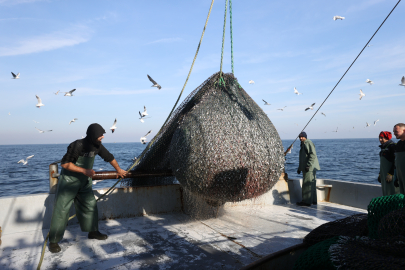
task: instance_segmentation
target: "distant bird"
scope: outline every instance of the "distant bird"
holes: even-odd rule
[[[73,92],[77,89],[74,89],[68,92],[62,92],[66,94],[63,96],[73,96]]]
[[[143,118],[146,117],[142,115],[144,114],[141,114],[140,110],[139,112],[140,118],[139,118],[142,123],[144,123],[144,122]]]
[[[316,104],[314,102],[312,105],[305,109],[305,111],[309,110],[309,109],[313,110],[313,106]]]
[[[40,123],[34,120],[32,121],[35,123]]]
[[[61,91],[59,90],[55,93],[53,94],[58,95],[58,93]]]
[[[252,80],[249,80],[249,84],[254,84],[256,83]]]
[[[299,93],[296,88],[295,86],[294,88],[294,92],[296,95],[300,95],[301,94],[302,96],[302,93]]]
[[[367,79],[366,82],[367,83],[368,83],[371,85],[375,83],[369,79]]]
[[[263,99],[262,99],[265,104],[263,105],[272,105],[270,104]]]
[[[10,111],[8,114],[9,115],[11,115]]]
[[[376,123],[380,120],[378,119],[379,120],[374,121],[374,126],[376,126]]]
[[[44,104],[43,104],[41,99],[36,95],[36,97],[38,101],[38,103],[36,105],[37,108],[41,108],[39,107],[44,106]]]
[[[19,79],[20,73],[17,74],[17,75],[12,72],[11,73],[13,77],[12,79]]]
[[[403,76],[401,80],[401,84],[398,85],[403,86],[405,87],[405,76]]]
[[[115,120],[112,127],[109,128],[113,131],[112,132],[113,134],[116,128],[117,120],[116,118]]]
[[[33,155],[26,157],[25,161],[24,159],[22,159],[16,163],[23,163],[21,164],[26,165],[28,163],[28,159],[30,159],[35,156]]]
[[[284,106],[284,107],[280,109],[276,109],[279,110],[283,111],[287,106]]]
[[[363,92],[361,88],[360,91],[360,95],[359,93],[360,97],[359,99],[360,99],[361,101],[362,97],[366,96]]]
[[[334,15],[333,20],[337,21],[336,20],[340,19],[341,20],[345,19],[345,17],[339,16],[335,16]]]
[[[373,46],[374,45],[370,44],[368,45],[366,46],[369,47]]]
[[[157,87],[160,91],[161,87],[161,86],[148,75],[147,76],[149,79],[153,84],[151,87]]]
[[[323,112],[320,113],[326,117],[326,113],[325,115]]]
[[[366,127],[369,127],[370,125],[367,121],[366,123]]]
[[[35,130],[36,128],[39,132],[40,133],[50,132],[53,130],[49,130],[45,131],[39,129],[35,127]]]
[[[147,113],[146,105],[145,107],[144,105],[144,110],[141,115],[142,115],[142,117],[149,115]]]
[[[152,130],[150,130],[146,135],[140,138],[140,140],[142,144],[146,144],[146,137],[150,134]]]
[[[72,122],[74,122],[79,119],[75,118],[69,122],[69,126]]]
[[[334,132],[338,132],[338,127],[337,127],[336,131],[331,131]]]

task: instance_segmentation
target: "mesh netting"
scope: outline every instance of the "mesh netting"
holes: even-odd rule
[[[293,270],[320,270],[337,269],[333,265],[330,260],[330,256],[328,251],[331,245],[335,244],[339,240],[339,235],[334,237],[315,244],[307,249],[298,259],[295,263]]]
[[[305,237],[303,241],[305,244],[312,245],[325,240],[331,238],[335,236],[368,236],[367,214],[356,214],[343,219],[338,220],[326,223],[320,226],[313,230]]]
[[[378,226],[378,238],[389,238],[396,237],[400,235],[404,237],[405,237],[405,208],[395,210],[389,213],[382,218],[381,219]]]
[[[378,238],[378,227],[381,219],[386,215],[392,211],[403,208],[405,207],[405,196],[402,194],[397,194],[395,195],[385,196],[374,198],[372,200],[368,206],[368,216],[369,238]]]
[[[218,72],[209,78],[189,95],[174,112],[162,130],[151,142],[150,147],[145,150],[134,170],[151,173],[172,170],[176,178],[182,186],[191,192],[209,200],[219,202],[238,201],[259,196],[272,188],[279,178],[284,168],[284,159],[282,142],[275,128],[267,116],[263,111],[240,86],[233,74],[222,74],[222,80]],[[125,180],[124,185],[130,186],[134,184],[133,180]]]
[[[329,252],[331,262],[339,269],[372,270],[391,269],[389,270],[398,269],[405,269],[405,237],[401,236],[398,236],[394,239],[373,239],[366,237],[346,237],[342,236],[335,244],[331,245]]]

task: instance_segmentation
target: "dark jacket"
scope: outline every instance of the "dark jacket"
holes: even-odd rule
[[[390,140],[385,143],[379,146],[381,149],[379,156],[382,157],[386,158],[388,161],[392,163],[392,165],[389,171],[389,174],[393,175],[394,174],[395,164],[395,156],[396,144]]]

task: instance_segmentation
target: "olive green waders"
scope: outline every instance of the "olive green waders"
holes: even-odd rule
[[[312,170],[314,171],[303,172],[302,196],[302,202],[304,202],[308,204],[317,203],[316,181],[316,170]]]
[[[396,151],[395,156],[396,174],[398,179],[400,192],[401,194],[405,194],[405,152],[397,152]]]
[[[380,177],[382,189],[383,196],[385,196],[394,195],[395,193],[394,178],[393,181],[389,182],[386,181],[386,177],[389,171],[392,166],[392,162],[388,161],[385,157],[381,156],[380,159]]]
[[[61,174],[59,178],[57,190],[49,235],[50,243],[58,243],[63,237],[67,223],[70,208],[73,202],[74,202],[77,217],[82,231],[87,232],[98,231],[98,214],[97,203],[94,196],[92,188],[92,179],[81,173],[73,172],[62,168]],[[94,157],[79,157],[75,165],[82,168],[88,169],[92,169],[94,161]]]

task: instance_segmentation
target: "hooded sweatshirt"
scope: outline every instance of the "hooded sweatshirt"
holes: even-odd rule
[[[75,164],[79,157],[79,156],[86,157],[95,157],[97,154],[107,162],[110,162],[114,160],[114,156],[103,146],[101,142],[96,139],[102,136],[105,132],[101,125],[94,123],[89,126],[86,133],[88,135],[83,139],[77,140],[71,143],[67,148],[67,152],[62,159],[61,164],[65,164],[70,162]]]

